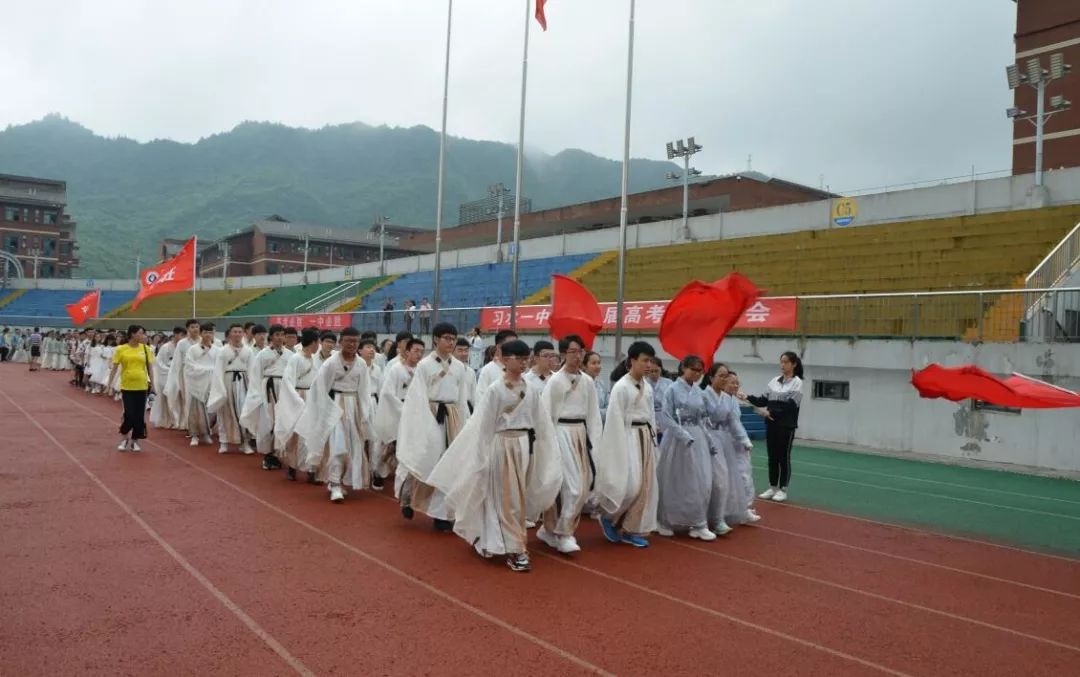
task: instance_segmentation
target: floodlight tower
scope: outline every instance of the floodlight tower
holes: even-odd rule
[[[1026,120],[1034,124],[1036,131],[1035,185],[1041,187],[1043,183],[1043,150],[1045,122],[1056,113],[1068,110],[1072,104],[1061,95],[1051,97],[1049,110],[1046,109],[1045,93],[1047,85],[1066,76],[1071,71],[1071,65],[1065,63],[1063,53],[1050,54],[1049,69],[1044,69],[1038,58],[1030,58],[1025,63],[1026,72],[1021,72],[1015,63],[1006,66],[1006,74],[1009,87],[1014,90],[1023,85],[1031,86],[1036,92],[1037,109],[1034,115],[1029,115],[1027,111],[1014,106],[1007,109],[1006,114],[1012,120]]]
[[[702,150],[703,146],[696,143],[695,138],[692,136],[685,140],[680,139],[674,142],[668,142],[666,146],[667,158],[671,160],[679,156],[684,159],[683,186],[683,220],[682,227],[685,240],[692,239],[688,223],[688,185],[690,176],[699,176],[701,172],[689,166],[690,157]],[[671,180],[677,179],[678,175],[670,171],[665,177]]]

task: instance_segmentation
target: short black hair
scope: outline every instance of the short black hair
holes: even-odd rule
[[[459,337],[456,342],[456,347],[471,347],[468,339],[464,337]]]
[[[252,335],[259,334],[263,334],[267,333],[266,327],[260,324],[255,324],[252,329]]]
[[[299,342],[302,346],[306,347],[318,341],[319,340],[319,336],[318,332],[309,329],[305,329],[300,334]]]
[[[226,331],[226,333],[230,332],[234,328],[239,328],[244,329],[243,325],[242,325],[238,323],[231,323]]]
[[[182,327],[178,326],[175,326],[172,331],[173,335],[177,335],[186,333],[186,329]],[[86,331],[93,331],[91,330],[83,330]]]
[[[269,328],[268,334],[272,335],[278,333],[283,333],[286,328],[279,324],[272,324]]]
[[[245,332],[250,329],[257,325],[253,322],[249,321],[244,323],[243,328]]]
[[[458,336],[458,329],[452,323],[440,322],[435,325],[432,330],[432,336],[436,338],[447,335],[451,335]]]
[[[185,324],[185,329],[190,327],[192,324],[201,325],[200,321],[196,319],[192,318],[193,319],[188,319]]]
[[[128,327],[126,334],[127,339],[130,340],[133,335],[137,334],[141,330],[146,330],[142,325],[133,324]]]
[[[584,340],[578,335],[574,334],[570,334],[559,340],[559,352],[562,354],[566,354],[570,348],[572,344],[576,344],[584,350],[585,346]]]
[[[289,326],[291,327],[285,327],[284,332],[287,335],[297,335],[299,334],[298,330],[294,327]]]
[[[408,331],[403,331],[396,334],[395,340],[395,344],[406,340],[413,339],[414,335]]]
[[[517,339],[518,336],[514,330],[501,330],[496,333],[494,340],[496,346],[500,345],[506,341],[512,339]]]
[[[336,342],[337,336],[333,332],[329,331],[324,331],[318,334],[318,338],[320,341],[327,340],[332,340]]]
[[[373,348],[376,347],[376,341],[370,338],[364,338],[362,333],[360,338],[359,348],[363,348],[367,345],[371,345]]]
[[[643,355],[654,359],[656,355],[655,350],[652,345],[645,341],[634,341],[629,347],[627,351],[627,355],[629,359],[634,360]]]
[[[210,322],[201,323],[200,328],[201,331],[214,331],[215,327],[214,323]]]
[[[549,341],[541,339],[535,342],[533,349],[533,354],[538,355],[543,350],[554,350],[555,346]]]
[[[528,357],[530,354],[529,346],[524,342],[515,338],[504,342],[501,346],[503,356],[520,357]]]
[[[410,350],[415,345],[419,345],[423,348],[426,347],[422,339],[412,338],[414,339],[410,339],[406,347],[406,351]]]
[[[355,327],[350,326],[342,329],[340,334],[341,338],[350,337],[354,336],[359,337],[360,333]]]
[[[368,339],[372,339],[373,341],[377,341],[377,332],[368,330],[361,333],[361,340]]]

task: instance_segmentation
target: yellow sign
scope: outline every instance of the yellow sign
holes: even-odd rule
[[[852,198],[840,198],[833,201],[832,209],[832,220],[835,225],[840,226],[845,226],[849,225],[855,220],[858,211],[856,201]]]

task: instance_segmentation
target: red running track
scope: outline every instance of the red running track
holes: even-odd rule
[[[426,520],[403,521],[390,495],[353,492],[343,505],[329,504],[324,488],[288,482],[281,473],[262,472],[255,457],[217,454],[214,447],[189,448],[181,434],[154,430],[140,455],[115,452],[118,404],[71,389],[62,374],[28,373],[19,365],[4,365],[0,372],[0,523],[4,537],[0,549],[0,675],[93,674],[579,674],[863,674],[960,675],[1074,674],[1080,662],[1080,562],[788,506],[765,505],[761,528],[743,528],[713,543],[655,537],[647,551],[608,544],[593,524],[584,524],[579,539],[585,550],[567,559],[533,542],[534,571],[524,576],[480,559],[457,537],[434,533]]]

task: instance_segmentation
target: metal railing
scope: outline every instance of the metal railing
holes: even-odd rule
[[[312,298],[296,306],[293,311],[300,313],[327,312],[327,309],[332,309],[337,307],[344,303],[344,297],[364,281],[347,281]]]
[[[735,329],[732,336],[779,336],[802,338],[949,340],[972,342],[1080,342],[1080,287],[970,290],[931,292],[907,292],[798,296],[797,326],[793,329]],[[266,325],[273,319],[289,318],[295,326],[311,324],[335,330],[348,326],[389,335],[406,329],[423,336],[430,332],[430,318],[398,309],[393,311],[371,310],[342,313],[284,313],[272,315],[233,315],[212,319],[223,329],[230,323],[252,321]],[[110,318],[91,322],[94,327],[123,328],[135,322],[154,330],[169,330],[187,317],[141,317]],[[462,334],[480,324],[482,307],[440,308],[440,321],[453,323]],[[0,327],[70,327],[67,317],[16,316],[0,314]],[[657,329],[641,329],[627,332],[640,335],[656,334]],[[1039,311],[1027,313],[1039,297]]]

